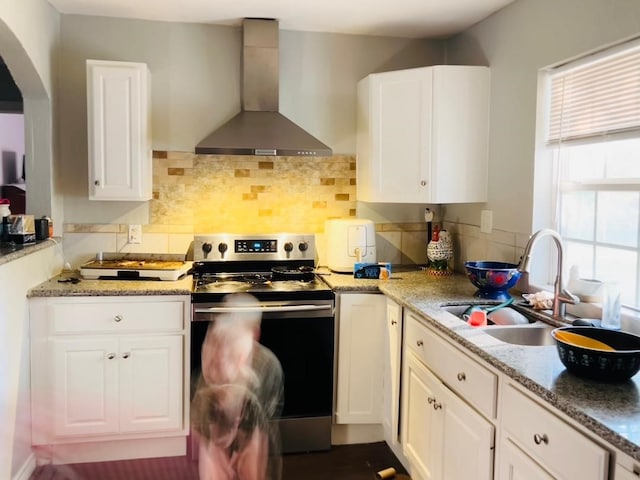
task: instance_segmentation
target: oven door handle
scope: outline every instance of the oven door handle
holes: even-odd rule
[[[332,305],[328,304],[323,305],[307,304],[303,304],[301,305],[270,305],[244,306],[231,307],[227,306],[202,308],[194,307],[194,313],[230,313],[253,312],[285,312],[308,311],[332,310]]]

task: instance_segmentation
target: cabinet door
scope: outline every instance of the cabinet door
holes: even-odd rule
[[[442,467],[438,477],[444,480],[467,480],[471,478],[475,480],[489,480],[493,478],[494,427],[455,394],[442,384],[433,404],[439,406],[438,413],[444,417],[441,443],[443,447],[442,460]]]
[[[552,480],[555,478],[550,475],[539,465],[523,452],[508,439],[504,439],[501,443],[500,456],[497,479],[500,480]]]
[[[358,198],[365,201],[408,203],[421,203],[428,200],[430,184],[430,164],[432,81],[431,69],[417,69],[412,71],[388,72],[371,76],[368,95],[370,100],[370,166],[365,170],[370,176],[369,180],[358,179]],[[360,188],[361,180],[364,180],[363,186],[368,188]]]
[[[402,307],[390,299],[387,299],[386,333],[385,350],[385,358],[383,382],[383,427],[384,437],[388,444],[393,445],[399,443],[399,412],[400,390],[401,358],[402,324]]]
[[[89,165],[89,198],[93,200],[147,200],[151,198],[151,154],[149,138],[148,97],[148,71],[146,65],[140,63],[99,61],[89,60],[87,64],[87,98]]]
[[[430,203],[463,203],[487,201],[488,189],[489,92],[490,88],[490,73],[488,67],[449,66],[433,66],[433,108],[431,153],[433,165],[431,175]]]
[[[118,433],[118,346],[116,338],[79,337],[77,338],[56,338],[51,341],[53,360],[53,401],[51,412],[55,417],[54,424],[54,436],[90,435],[112,433]]]
[[[487,201],[489,101],[490,76],[488,67],[439,65],[370,75],[358,83],[357,170],[358,200],[370,202],[401,203],[454,203],[483,202]]]
[[[613,478],[616,480],[637,480],[640,476],[640,469],[636,466],[633,467],[634,471],[633,472],[628,470],[622,466],[617,464],[615,467],[615,472]]]
[[[152,337],[128,336],[121,337],[119,345],[120,385],[120,433],[181,429],[182,425],[182,411],[183,383],[182,379],[183,339],[181,335]]]
[[[383,369],[384,336],[386,309],[386,296],[378,294],[340,294],[338,299],[339,309],[339,323],[336,424],[382,424],[382,398],[383,382],[381,373]]]
[[[443,416],[439,415],[433,405],[435,401],[439,387],[439,382],[415,356],[411,351],[405,351],[405,359],[403,375],[402,434],[403,451],[415,471],[412,470],[412,476],[418,475],[422,480],[430,480],[439,478],[437,473],[443,452],[441,440],[442,434]]]

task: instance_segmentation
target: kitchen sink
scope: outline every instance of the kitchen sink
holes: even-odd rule
[[[496,311],[492,316],[491,312],[488,317],[488,326],[511,325],[516,324],[521,325],[532,324],[540,320],[535,314],[523,307],[519,308],[516,306],[508,306]],[[441,308],[466,322],[468,319],[468,311],[471,306],[475,306],[486,309],[496,306],[499,302],[493,303],[469,304],[471,303],[442,305]],[[490,318],[495,315],[496,323]]]
[[[539,322],[531,325],[497,326],[489,328],[484,326],[483,331],[487,334],[499,340],[510,344],[530,346],[540,346],[555,345],[555,341],[551,335],[551,331],[556,327]]]
[[[476,327],[489,335],[503,342],[516,345],[537,346],[554,345],[555,341],[550,333],[555,327],[543,321],[544,314],[532,311],[526,307],[515,304],[495,311],[501,314],[495,317],[496,324],[491,319],[489,314],[487,326]],[[474,304],[469,303],[442,305],[442,309],[456,316],[462,321],[468,321],[468,308],[473,305],[485,309],[498,305],[501,302]]]

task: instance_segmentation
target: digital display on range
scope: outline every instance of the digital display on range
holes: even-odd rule
[[[235,253],[277,253],[277,240],[235,240]]]

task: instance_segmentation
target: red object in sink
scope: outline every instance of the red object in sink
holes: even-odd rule
[[[474,327],[485,326],[487,325],[487,313],[483,310],[475,310],[471,312],[468,322],[468,324]]]

